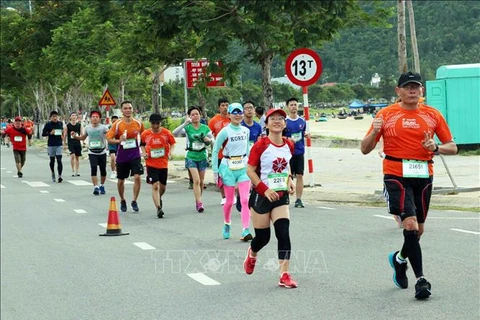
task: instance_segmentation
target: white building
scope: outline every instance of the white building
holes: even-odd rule
[[[370,84],[372,87],[376,87],[378,88],[380,84],[381,79],[379,75],[377,74],[379,73],[375,73],[372,77],[370,83]]]

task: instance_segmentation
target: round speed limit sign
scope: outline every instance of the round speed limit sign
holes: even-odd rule
[[[293,83],[299,86],[305,87],[313,84],[319,79],[322,72],[322,62],[319,55],[314,51],[310,49],[305,48],[301,48],[294,51],[287,57],[285,68],[288,79]]]

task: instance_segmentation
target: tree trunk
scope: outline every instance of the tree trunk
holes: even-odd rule
[[[414,12],[413,7],[412,0],[407,0],[406,2],[408,10],[409,16],[409,20],[411,39],[412,48],[414,65],[414,71],[418,73],[420,73],[420,63],[418,50],[416,34],[416,29],[415,25]]]
[[[271,84],[271,67],[273,59],[273,53],[266,53],[264,57],[261,62],[262,70],[262,90],[264,98],[264,106],[267,110],[273,107],[273,90]]]
[[[405,17],[405,0],[398,0],[397,12],[398,22],[398,26],[397,30],[398,34],[398,52],[399,72],[402,73],[407,72],[408,68],[407,61],[406,40]]]
[[[158,104],[159,96],[160,77],[160,73],[159,71],[155,71],[153,74],[152,85],[152,103],[153,109],[155,113],[159,113],[159,102]]]

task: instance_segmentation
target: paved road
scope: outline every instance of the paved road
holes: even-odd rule
[[[140,213],[120,213],[122,226],[130,235],[122,237],[99,237],[106,222],[110,196],[116,196],[114,181],[107,182],[107,196],[93,196],[88,180],[87,162],[82,162],[80,178],[66,178],[63,184],[54,184],[49,179],[47,157],[44,150],[33,149],[28,152],[24,179],[16,179],[11,149],[1,148],[1,288],[1,319],[305,319],[401,319],[410,318],[425,319],[477,319],[480,315],[480,241],[480,222],[478,214],[469,212],[431,211],[422,243],[425,272],[433,287],[433,296],[427,301],[416,301],[413,296],[413,273],[409,269],[410,289],[398,290],[393,284],[386,254],[402,245],[402,233],[382,208],[356,207],[318,203],[303,209],[292,208],[291,238],[294,250],[292,265],[299,288],[292,290],[279,288],[275,260],[276,238],[261,253],[255,274],[248,276],[242,272],[242,264],[247,244],[236,240],[241,231],[239,214],[233,213],[233,240],[221,239],[222,214],[218,193],[208,188],[205,192],[206,213],[195,213],[191,192],[184,179],[170,180],[164,202],[166,219],[156,219],[148,188],[144,183],[139,201]],[[130,183],[127,187],[127,196],[131,191]]]

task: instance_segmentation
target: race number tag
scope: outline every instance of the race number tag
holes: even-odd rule
[[[242,156],[238,156],[240,157],[232,157],[228,159],[228,166],[230,170],[240,170],[246,167]]]
[[[288,174],[287,172],[285,173],[272,173],[267,176],[268,183],[268,187],[273,190],[278,191],[284,191],[288,190],[288,186],[287,184],[288,178]]]
[[[14,139],[15,142],[19,142],[23,141],[23,137],[21,136],[15,136]]]
[[[150,157],[153,158],[160,158],[165,156],[165,149],[163,148],[159,148],[157,149],[151,149],[150,152]]]
[[[402,160],[403,177],[410,178],[429,178],[428,162],[426,161],[408,160]]]
[[[125,141],[125,142],[123,146],[123,149],[131,149],[137,147],[136,140],[137,139],[128,139],[126,140]]]
[[[296,142],[300,141],[302,138],[302,132],[297,132],[299,133],[292,133],[291,138],[292,136],[293,141]]]
[[[55,129],[54,131],[54,135],[58,136],[62,135],[63,129]]]
[[[192,146],[192,150],[199,151],[197,150],[201,150],[205,148],[205,144],[204,142],[194,141],[193,140]]]
[[[93,140],[89,141],[89,148],[92,149],[98,149],[102,147],[101,141],[97,140]]]

